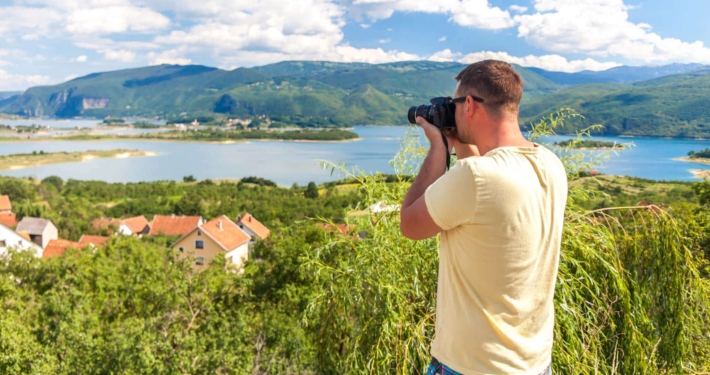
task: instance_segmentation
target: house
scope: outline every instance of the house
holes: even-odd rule
[[[68,249],[71,248],[81,249],[83,247],[80,243],[66,240],[52,239],[47,245],[42,255],[42,258],[48,258],[56,256],[63,256]]]
[[[24,217],[18,224],[15,231],[19,233],[27,233],[32,241],[44,249],[48,244],[50,240],[58,238],[58,232],[56,226],[50,221],[46,219],[38,218]]]
[[[248,213],[244,213],[246,214],[239,216],[237,223],[239,227],[253,238],[255,239],[257,238],[262,240],[267,238],[270,234],[270,230]]]
[[[101,217],[103,218],[96,219],[91,222],[91,226],[97,231],[105,230],[110,231],[113,229],[115,234],[117,234],[129,236],[133,234],[133,233],[129,226],[125,224],[122,220],[111,218],[105,218]]]
[[[3,213],[0,213],[0,224],[4,225],[10,228],[14,228],[18,225],[16,217],[17,216],[13,213],[1,212]]]
[[[149,235],[181,236],[185,236],[193,230],[204,223],[203,217],[197,216],[155,215],[152,223],[150,227]]]
[[[205,268],[214,257],[221,253],[225,253],[226,259],[236,266],[241,268],[248,257],[248,247],[251,237],[236,224],[226,216],[224,215],[195,227],[173,245],[172,248],[179,252],[179,258],[194,257],[193,267],[197,269]]]
[[[8,227],[0,223],[0,255],[6,254],[9,248],[14,248],[22,250],[31,251],[40,258],[43,254],[43,249],[32,241],[22,236]]]
[[[12,207],[10,200],[8,195],[0,195],[0,213],[11,213]]]
[[[91,245],[95,247],[104,247],[111,237],[100,236],[88,235],[82,235],[78,243],[82,248],[86,246]]]
[[[123,235],[135,235],[140,236],[144,234],[148,234],[150,231],[150,224],[143,215],[125,219],[103,218],[93,220],[91,224],[93,228],[97,231],[105,229],[109,230],[113,226],[115,229],[115,233]]]
[[[129,228],[134,235],[140,236],[144,234],[150,234],[150,224],[146,218],[142,215],[138,216],[132,217],[131,218],[123,219],[123,223]]]

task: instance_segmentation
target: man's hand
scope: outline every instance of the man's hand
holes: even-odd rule
[[[424,131],[425,135],[429,141],[432,148],[444,146],[441,130],[432,124],[427,121],[419,115],[416,119],[417,123],[421,126]],[[448,145],[448,152],[450,153],[455,144],[458,140],[450,136],[446,136]]]

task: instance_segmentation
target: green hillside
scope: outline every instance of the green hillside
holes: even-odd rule
[[[531,101],[521,108],[521,123],[527,123],[562,107],[573,108],[583,115],[586,119],[569,122],[565,131],[569,132],[593,124],[602,124],[605,128],[602,134],[613,135],[692,137],[710,137],[710,79],[710,69],[706,68],[694,71],[690,74],[674,75],[632,84],[594,84],[575,86]]]
[[[433,96],[452,95],[456,84],[454,78],[465,64],[420,61],[373,65],[361,63],[297,62],[278,63],[254,68],[241,68],[229,71],[197,65],[189,66],[164,65],[93,74],[53,86],[33,87],[1,108],[3,112],[25,116],[86,117],[126,116],[159,117],[168,119],[214,115],[248,117],[258,116],[300,118],[299,123],[310,118],[313,123],[334,126],[346,126],[354,124],[405,124],[408,106],[426,103]],[[560,86],[522,67],[517,68],[526,81],[526,101],[558,90]]]

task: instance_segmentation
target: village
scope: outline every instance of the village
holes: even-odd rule
[[[10,248],[31,252],[41,258],[62,257],[70,248],[81,249],[93,249],[103,247],[110,241],[112,236],[164,236],[179,238],[170,247],[176,251],[179,259],[190,257],[194,269],[206,268],[216,256],[223,253],[228,262],[239,270],[248,258],[250,249],[257,241],[266,239],[271,231],[249,213],[242,214],[234,221],[225,215],[206,221],[200,216],[170,215],[156,215],[149,221],[143,216],[139,216],[122,219],[112,218],[98,218],[91,222],[92,234],[83,234],[78,242],[58,238],[58,228],[48,219],[33,217],[23,217],[18,221],[17,216],[12,210],[12,204],[8,195],[0,195],[0,255],[5,255]]]

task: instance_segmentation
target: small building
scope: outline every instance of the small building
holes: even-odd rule
[[[4,225],[10,228],[14,228],[16,227],[18,223],[15,214],[11,212],[4,212],[0,213],[0,224]]]
[[[15,231],[19,233],[26,233],[30,236],[31,241],[45,249],[51,239],[58,239],[58,231],[55,225],[49,220],[40,218],[24,217],[18,224]]]
[[[66,240],[52,239],[47,245],[42,255],[42,258],[48,258],[58,256],[63,256],[69,248],[73,248],[80,249],[84,247],[80,243]]]
[[[135,235],[140,237],[141,235],[150,233],[150,224],[143,215],[125,219],[103,218],[96,219],[92,221],[91,225],[94,230],[99,231],[104,229],[109,230],[113,229],[115,234],[128,235]]]
[[[12,209],[11,201],[10,200],[8,195],[0,195],[0,213],[11,213]]]
[[[43,249],[38,245],[34,243],[26,237],[24,237],[3,224],[0,224],[0,255],[6,254],[8,249],[13,248],[20,250],[32,251],[37,257],[42,257],[43,253]]]
[[[107,244],[111,237],[102,236],[86,235],[82,235],[78,243],[82,248],[90,245],[94,247],[103,247]]]
[[[132,235],[133,233],[129,226],[125,224],[122,220],[111,218],[105,218],[101,217],[103,218],[96,219],[91,222],[92,228],[97,231],[106,230],[115,234],[125,235],[128,236]]]
[[[195,216],[159,215],[155,215],[152,223],[150,226],[150,235],[181,236],[185,236],[193,230],[204,223],[204,220],[199,216]]]
[[[227,260],[239,268],[243,266],[244,262],[248,259],[248,248],[251,237],[235,223],[226,216],[223,215],[219,217],[200,225],[189,232],[174,244],[172,248],[178,251],[180,259],[187,257],[193,257],[193,267],[197,269],[205,268],[214,257],[223,252]]]
[[[237,225],[254,239],[258,239],[263,240],[267,238],[270,234],[270,230],[250,214],[246,213],[238,218]]]
[[[131,218],[123,219],[123,223],[129,228],[134,235],[140,236],[145,234],[149,234],[151,229],[150,224],[146,218],[142,215],[138,216],[132,217]]]

